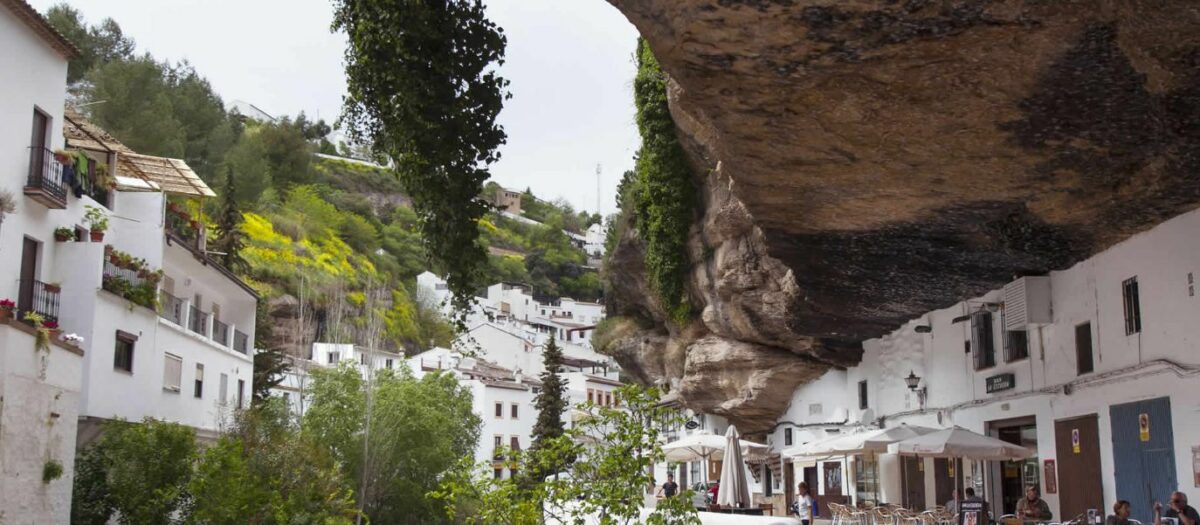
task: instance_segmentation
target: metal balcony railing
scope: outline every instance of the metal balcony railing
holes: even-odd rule
[[[244,354],[248,354],[249,342],[248,335],[240,331],[234,330],[233,349],[236,351]]]
[[[29,173],[24,190],[25,195],[49,208],[56,209],[66,209],[67,189],[62,178],[62,166],[55,158],[51,150],[44,148],[31,148]]]
[[[180,326],[184,326],[184,301],[164,291],[160,291],[161,303],[160,317],[170,321]]]
[[[30,279],[21,281],[20,284],[17,319],[23,320],[25,313],[34,312],[44,317],[46,321],[58,322],[60,299],[60,289],[56,286]]]
[[[201,229],[197,227],[193,224],[192,220],[168,208],[165,219],[165,225],[167,230],[176,237],[183,241],[190,248],[199,252],[203,247],[200,240],[202,238]]]
[[[189,321],[188,326],[191,331],[206,337],[208,336],[208,319],[210,314],[202,311],[198,308],[192,305],[189,309]]]
[[[229,346],[229,335],[230,329],[229,325],[214,318],[213,323],[212,340],[218,344],[224,346]]]

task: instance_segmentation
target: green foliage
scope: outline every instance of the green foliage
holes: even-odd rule
[[[185,488],[192,475],[192,463],[196,453],[193,431],[187,427],[148,418],[138,425],[117,420],[105,425],[103,434],[97,442],[81,454],[77,462],[72,508],[73,523],[105,523],[114,511],[119,513],[118,523],[127,524],[160,523],[176,523],[177,511],[181,510],[186,499]]]
[[[682,323],[692,314],[685,285],[690,266],[686,245],[694,212],[696,192],[685,154],[678,140],[667,102],[666,79],[647,43],[639,39],[637,56],[638,70],[634,83],[635,104],[637,109],[637,123],[643,142],[636,161],[637,187],[635,199],[637,203],[636,226],[646,246],[645,262],[650,283],[662,305],[675,321]]]
[[[560,437],[544,439],[539,446],[524,453],[505,452],[509,467],[523,473],[552,472],[555,465],[571,464],[566,476],[555,476],[493,480],[488,464],[474,465],[466,462],[446,477],[432,496],[446,502],[448,515],[458,523],[519,524],[541,523],[543,511],[562,523],[597,523],[604,525],[643,523],[657,525],[696,525],[699,521],[688,491],[662,501],[643,522],[641,514],[644,491],[654,484],[650,467],[664,460],[660,442],[660,426],[649,422],[669,423],[673,416],[669,409],[659,405],[660,393],[655,389],[627,385],[618,391],[623,407],[602,407],[588,403],[575,408],[584,415]]]
[[[134,42],[123,35],[121,28],[112,18],[106,18],[98,25],[88,26],[79,11],[64,3],[53,5],[46,13],[46,17],[52,26],[80,49],[80,54],[68,62],[68,83],[73,84],[83,78],[84,74],[94,66],[115,60],[131,58],[134,48]]]
[[[444,270],[457,307],[463,312],[468,311],[478,277],[487,264],[487,253],[478,241],[477,223],[490,207],[480,196],[483,182],[488,178],[487,166],[498,159],[497,148],[505,142],[505,134],[495,121],[504,100],[506,81],[495,74],[495,66],[503,62],[506,40],[501,30],[486,18],[483,3],[467,0],[398,3],[382,0],[352,1],[336,1],[333,28],[345,31],[350,40],[345,59],[348,89],[342,122],[377,151],[385,153],[394,161],[396,171],[420,218],[424,241],[436,265]]]
[[[344,363],[339,368],[313,370],[312,401],[304,417],[303,431],[312,442],[327,444],[332,455],[350,477],[360,483],[358,492],[364,511],[376,523],[418,524],[439,522],[446,512],[441,503],[426,496],[437,484],[442,475],[453,467],[458,458],[472,454],[479,437],[480,420],[472,411],[471,393],[450,374],[429,374],[418,380],[404,367],[396,374],[382,370],[368,386],[356,368]]]
[[[535,398],[535,406],[538,411],[538,417],[532,430],[533,448],[538,449],[548,440],[558,438],[564,435],[564,424],[562,418],[568,407],[565,383],[560,375],[563,356],[561,348],[557,345],[553,334],[543,349],[543,362],[545,370],[540,374],[541,389]],[[530,474],[536,479],[540,479],[559,471],[566,465],[550,465],[546,468]]]
[[[48,484],[53,481],[59,479],[63,473],[63,466],[58,460],[48,460],[44,463],[43,468],[42,479],[44,484]]]
[[[216,217],[215,239],[208,244],[209,250],[217,253],[216,259],[226,268],[235,272],[245,274],[249,269],[249,263],[242,257],[241,252],[245,244],[243,232],[241,226],[243,218],[237,198],[236,184],[232,168],[227,165],[223,188],[219,198],[219,207]]]

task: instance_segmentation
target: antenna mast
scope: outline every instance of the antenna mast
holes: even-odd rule
[[[602,215],[601,208],[601,164],[597,162],[596,169],[596,182],[597,186],[596,201],[596,213]]]

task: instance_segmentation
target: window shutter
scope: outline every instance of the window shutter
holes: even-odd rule
[[[165,389],[177,392],[181,390],[182,358],[169,354],[165,354],[164,365],[164,387]]]

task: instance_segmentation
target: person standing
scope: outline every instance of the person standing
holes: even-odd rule
[[[809,492],[809,488],[806,482],[800,482],[797,488],[797,498],[792,507],[792,514],[798,518],[802,525],[810,525],[812,517],[813,499]]]
[[[1052,519],[1052,513],[1047,503],[1039,497],[1038,491],[1035,486],[1030,485],[1026,489],[1025,497],[1018,501],[1016,512],[1017,516],[1026,521],[1048,521]]]
[[[988,504],[983,498],[977,496],[973,487],[967,487],[964,491],[965,498],[958,504],[959,516],[958,524],[963,525],[985,525],[990,523],[990,512]]]
[[[674,479],[674,475],[668,472],[667,480],[659,489],[658,496],[667,498],[674,497],[678,492],[678,486]]]
[[[1118,500],[1113,506],[1113,510],[1114,514],[1107,517],[1105,525],[1131,525],[1129,518],[1131,511],[1130,503],[1126,500]]]
[[[1173,518],[1179,521],[1179,525],[1196,525],[1200,524],[1200,517],[1195,509],[1188,504],[1187,496],[1183,492],[1175,491],[1171,496],[1169,503],[1169,507],[1164,513],[1160,502],[1155,502],[1154,506],[1155,520],[1155,525],[1162,525],[1161,518]]]

